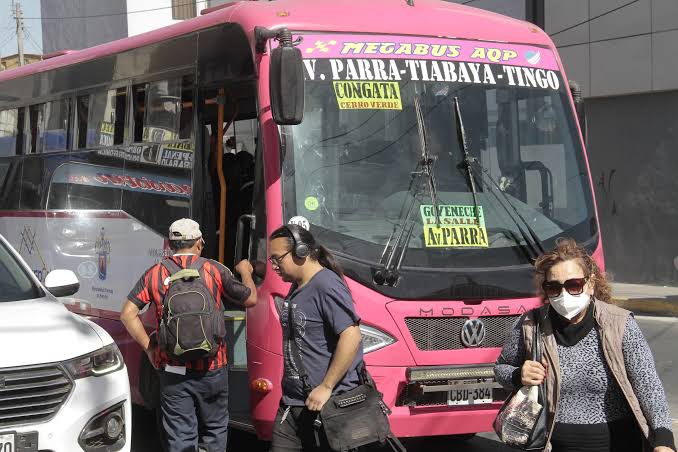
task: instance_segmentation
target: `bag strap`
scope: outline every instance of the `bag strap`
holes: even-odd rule
[[[391,435],[387,436],[386,441],[387,443],[391,448],[394,452],[407,452],[406,448],[404,446],[400,441],[398,438],[391,434]]]
[[[535,324],[533,329],[532,348],[532,360],[534,361],[541,362],[542,354],[540,336],[540,330],[539,311],[535,311],[534,316],[534,320]]]
[[[309,379],[306,368],[302,360],[299,348],[296,342],[295,328],[293,324],[292,302],[290,298],[288,301],[287,317],[288,321],[288,339],[290,342],[291,359],[296,365],[300,375],[299,375],[302,381],[304,391],[308,394],[313,390],[308,381]]]
[[[201,270],[207,261],[207,259],[197,256],[194,260],[187,268],[197,270]]]
[[[173,274],[177,273],[183,269],[183,268],[178,265],[171,257],[167,257],[160,262],[162,266],[166,268],[169,271],[170,275],[175,275]]]

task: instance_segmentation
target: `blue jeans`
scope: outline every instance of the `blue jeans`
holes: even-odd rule
[[[161,405],[162,423],[168,452],[197,452],[200,439],[200,446],[210,452],[225,452],[227,444],[228,420],[228,370],[223,368],[205,373],[196,373],[189,370],[186,375],[180,375],[163,371],[159,371],[161,389]]]

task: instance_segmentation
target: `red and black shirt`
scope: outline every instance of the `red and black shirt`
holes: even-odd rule
[[[201,278],[208,289],[214,296],[218,307],[222,307],[222,303],[230,303],[241,307],[249,297],[251,292],[249,288],[234,278],[230,270],[219,262],[208,259],[199,271]],[[158,263],[148,269],[136,284],[127,298],[141,309],[152,302],[155,309],[157,323],[159,324],[162,314],[162,304],[164,296],[168,288],[170,273],[164,266]],[[156,365],[161,368],[167,364],[179,366],[184,366],[188,369],[196,371],[205,371],[218,369],[226,366],[227,360],[227,351],[225,342],[221,342],[217,353],[214,357],[183,363],[175,362],[169,359],[165,353],[158,350]],[[171,257],[181,268],[188,268],[197,257],[196,255],[176,255]]]

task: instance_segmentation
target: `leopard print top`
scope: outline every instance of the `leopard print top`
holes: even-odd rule
[[[593,328],[586,336],[573,346],[569,347],[558,345],[558,357],[560,362],[562,382],[560,403],[557,410],[556,422],[574,424],[592,424],[609,422],[632,415],[619,386],[603,357],[602,347],[597,329]],[[663,428],[671,430],[672,425],[668,402],[661,382],[657,374],[650,348],[633,316],[628,316],[623,339],[623,352],[628,377],[651,429]],[[513,389],[513,373],[525,361],[525,347],[522,336],[522,317],[515,324],[496,363],[495,372],[498,382],[508,389]]]

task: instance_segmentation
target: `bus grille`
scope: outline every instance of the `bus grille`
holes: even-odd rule
[[[40,367],[25,367],[0,369],[0,429],[13,425],[33,423],[47,420],[55,415],[62,404],[68,397],[73,387],[72,381],[60,367],[53,365]]]
[[[440,317],[418,318],[411,317],[404,320],[413,339],[419,350],[426,351],[455,350],[466,349],[461,340],[461,328],[469,318],[465,317]],[[502,347],[518,315],[496,316],[479,317],[485,327],[485,336],[478,348],[487,348]]]

